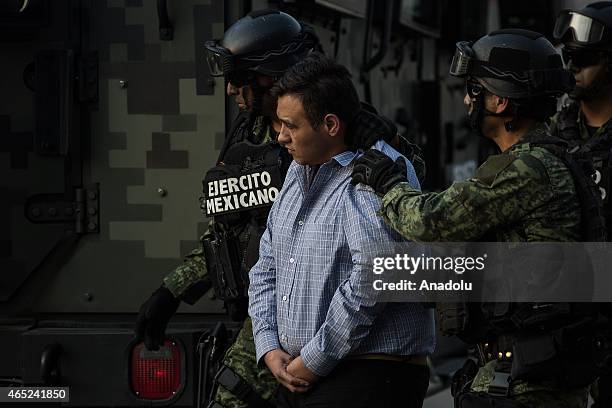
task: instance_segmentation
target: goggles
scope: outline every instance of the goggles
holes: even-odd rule
[[[562,48],[562,54],[563,58],[566,65],[570,65],[569,64],[571,60],[571,65],[577,68],[582,68],[597,65],[602,62],[606,55],[602,52],[589,50]]]
[[[465,86],[465,90],[469,97],[473,100],[475,99],[483,93],[485,89],[484,88],[481,84],[477,82],[472,79],[467,79],[466,82]]]
[[[455,53],[452,60],[449,72],[452,76],[463,77],[469,74],[472,67],[474,53],[471,47],[472,43],[468,41],[457,42]]]
[[[240,87],[251,84],[255,77],[255,73],[251,71],[231,71],[226,74],[226,77],[229,83],[236,87]]]
[[[453,57],[449,71],[450,75],[461,77],[492,78],[513,83],[520,86],[530,94],[561,94],[573,88],[573,76],[561,67],[557,68],[532,70],[516,71],[488,62],[475,59],[475,54],[472,48],[472,43],[467,41],[457,42],[455,53]]]
[[[225,75],[224,74],[233,70],[235,66],[235,56],[230,53],[227,49],[221,46],[214,40],[205,41],[204,47],[205,46],[206,59],[209,69],[211,75],[216,77]]]
[[[573,34],[573,38],[575,42],[586,45],[595,44],[606,38],[610,38],[609,31],[603,23],[588,16],[569,10],[562,10],[557,18],[553,33],[554,38],[560,40],[565,37],[570,29]]]

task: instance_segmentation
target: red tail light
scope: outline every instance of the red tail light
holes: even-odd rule
[[[177,393],[182,383],[182,374],[183,370],[181,366],[183,361],[179,345],[174,342],[166,340],[163,346],[157,351],[148,351],[142,342],[133,348],[131,358],[131,385],[132,389],[137,396],[143,399],[159,400],[170,399]]]

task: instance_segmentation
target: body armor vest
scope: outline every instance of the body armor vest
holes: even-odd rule
[[[609,120],[592,138],[585,134],[585,130],[581,129],[579,118],[580,112],[578,103],[572,103],[561,111],[557,123],[557,136],[569,143],[568,151],[578,162],[587,164],[592,167],[591,176],[597,185],[603,202],[606,225],[608,229],[612,228],[612,199],[609,197],[612,191],[612,125]]]
[[[255,144],[250,141],[243,122],[230,137],[232,142],[223,148],[219,163],[208,171],[203,179],[203,194],[201,202],[201,210],[208,217],[212,217],[211,232],[202,242],[208,271],[216,296],[224,301],[231,317],[235,320],[242,320],[246,317],[249,280],[248,273],[259,257],[259,241],[266,227],[267,215],[281,188],[292,157],[275,141],[259,144]]]
[[[507,347],[502,351],[504,356],[509,350],[514,357],[512,364],[512,379],[539,379],[550,378],[556,375],[569,375],[561,382],[573,386],[581,386],[588,385],[598,373],[594,361],[582,358],[582,377],[569,377],[570,372],[562,371],[570,360],[574,366],[582,353],[593,351],[584,349],[577,352],[575,343],[580,340],[587,330],[592,331],[594,321],[598,318],[599,309],[590,305],[563,302],[546,304],[493,302],[481,303],[454,302],[437,304],[441,332],[447,335],[456,335],[471,344],[493,340],[498,343],[504,338]],[[561,140],[554,138],[548,138],[531,142],[530,144],[544,148],[562,160],[572,175],[581,206],[582,231],[583,241],[589,242],[606,241],[606,233],[603,209],[598,187],[587,175],[592,173],[567,153],[567,145]],[[494,353],[502,352],[501,345],[499,350]]]

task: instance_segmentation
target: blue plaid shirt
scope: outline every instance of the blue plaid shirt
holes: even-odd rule
[[[388,227],[376,213],[380,206],[380,199],[369,186],[351,184],[352,161],[359,155],[350,151],[345,151],[319,167],[317,172],[310,166],[291,164],[282,189],[269,214],[267,226],[260,243],[260,258],[250,272],[249,313],[252,316],[257,362],[269,351],[279,348],[295,357],[300,355],[308,369],[320,376],[326,376],[341,359],[350,354],[383,353],[398,355],[425,355],[433,352],[435,341],[433,311],[423,308],[419,303],[378,303],[372,289],[372,258],[380,255],[381,248],[392,248],[396,242],[405,242],[400,236]],[[385,142],[379,142],[374,146],[394,160],[401,155]],[[410,185],[420,188],[412,165],[406,159]]]

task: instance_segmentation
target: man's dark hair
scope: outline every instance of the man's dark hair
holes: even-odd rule
[[[309,122],[313,128],[317,128],[321,125],[326,114],[334,114],[347,124],[361,108],[357,92],[351,80],[351,75],[347,69],[330,58],[320,53],[314,52],[288,69],[272,89],[272,94],[277,97],[290,94],[298,97],[301,101]]]

